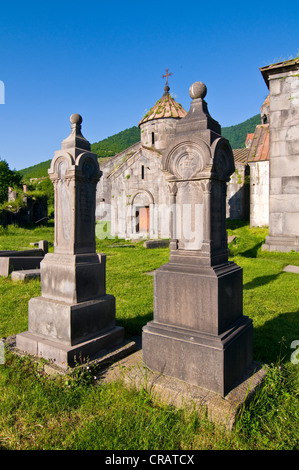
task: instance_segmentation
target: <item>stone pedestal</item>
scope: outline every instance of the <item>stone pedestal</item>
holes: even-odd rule
[[[242,315],[242,269],[233,263],[212,267],[192,267],[185,265],[176,265],[168,263],[155,271],[154,286],[154,321],[147,324],[143,331],[143,351],[146,364],[149,368],[216,392],[224,397],[238,381],[253,359],[252,348],[252,321]]]
[[[162,162],[163,170],[169,183],[172,202],[176,207],[173,226],[169,263],[162,266],[154,273],[154,319],[143,328],[143,359],[146,366],[153,370],[225,396],[242,378],[253,362],[252,341],[252,321],[243,315],[243,291],[242,268],[228,261],[226,222],[226,185],[234,169],[234,162],[231,148],[227,140],[222,138],[219,124],[210,117],[204,99],[206,89],[204,84],[197,82],[190,89],[190,94],[193,99],[189,113],[177,124],[176,135],[171,145],[164,153]]]
[[[55,244],[54,253],[48,253],[40,264],[41,278],[41,296],[29,300],[29,320],[28,331],[16,336],[16,347],[31,354],[51,360],[57,365],[65,369],[86,361],[106,349],[110,349],[122,343],[124,339],[124,329],[115,325],[115,298],[106,294],[106,256],[95,252],[95,205],[96,185],[100,177],[100,172],[96,155],[90,152],[90,145],[81,134],[81,115],[71,115],[72,134],[62,142],[62,150],[55,152],[49,173],[54,185],[55,197]]]

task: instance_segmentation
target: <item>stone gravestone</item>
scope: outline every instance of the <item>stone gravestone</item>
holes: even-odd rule
[[[173,227],[169,263],[162,266],[154,273],[154,319],[143,328],[143,359],[146,367],[225,396],[242,377],[252,363],[252,321],[242,313],[243,301],[242,269],[228,260],[226,224],[226,186],[234,169],[234,160],[229,142],[221,136],[221,127],[209,114],[205,100],[206,88],[202,82],[194,82],[189,91],[192,101],[189,113],[177,124],[175,137],[163,154],[162,167],[168,181],[173,205]]]
[[[89,358],[108,348],[112,348],[122,343],[124,336],[124,329],[115,325],[115,298],[106,294],[105,276],[106,260],[105,254],[96,254],[95,235],[95,206],[96,186],[101,174],[96,154],[90,152],[90,144],[81,133],[82,116],[75,114],[70,117],[72,131],[70,136],[63,141],[61,150],[56,151],[49,170],[49,175],[54,185],[55,203],[55,220],[54,253],[48,253],[41,264],[41,296],[29,300],[29,331],[16,335],[16,348],[51,360],[56,364],[65,369]]]

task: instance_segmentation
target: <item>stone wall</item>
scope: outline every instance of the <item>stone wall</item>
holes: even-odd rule
[[[248,167],[246,164],[236,163],[235,166],[235,171],[232,176],[227,186],[226,211],[226,217],[232,220],[239,219],[243,220],[247,220],[249,216],[249,185],[247,180],[248,172]]]
[[[250,226],[254,227],[258,227],[267,226],[269,223],[269,161],[262,161],[260,162],[249,162],[250,170]]]
[[[149,149],[142,148],[131,157],[118,168],[109,178],[111,182],[111,235],[117,235],[122,238],[130,238],[138,236],[163,237],[167,238],[169,235],[169,228],[167,224],[163,231],[163,214],[165,214],[165,210],[169,205],[169,191],[163,174],[161,170],[161,157],[155,152]],[[136,213],[140,207],[147,207],[149,210],[149,228],[147,234],[138,233]]]
[[[162,120],[158,119],[151,120],[141,125],[141,143],[146,147],[151,147],[158,151],[160,151],[166,148],[169,137],[174,136],[177,120],[172,118],[166,118]]]
[[[288,251],[292,250],[299,251],[299,58],[262,68],[261,71],[270,91],[270,176],[269,215],[269,233],[264,248],[273,251]]]

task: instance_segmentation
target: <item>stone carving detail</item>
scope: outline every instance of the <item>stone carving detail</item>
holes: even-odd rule
[[[199,174],[206,168],[210,160],[210,151],[204,141],[194,142],[188,142],[188,141],[174,147],[163,160],[163,169],[166,173],[169,180],[176,179],[186,180],[198,178]]]

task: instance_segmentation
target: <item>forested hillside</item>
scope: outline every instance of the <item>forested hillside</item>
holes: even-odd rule
[[[48,169],[50,168],[51,160],[50,158],[49,160],[39,163],[33,166],[31,166],[19,171],[22,175],[23,176],[23,180],[26,181],[31,178],[39,178],[43,177],[48,176]]]
[[[135,126],[113,135],[91,145],[91,150],[98,155],[101,159],[113,156],[136,143],[140,140],[140,129]],[[261,123],[260,113],[243,122],[233,126],[222,128],[222,135],[229,140],[233,149],[241,148],[245,148],[245,141],[247,134],[254,132],[256,125]],[[23,176],[24,180],[28,180],[30,178],[38,178],[48,176],[47,170],[50,168],[51,159],[19,171]]]
[[[135,126],[120,132],[101,141],[92,144],[91,147],[92,152],[96,153],[100,158],[110,157],[122,151],[136,143],[140,140],[140,129]]]
[[[245,148],[245,142],[247,133],[253,133],[257,125],[261,124],[261,117],[259,113],[251,118],[237,125],[222,128],[222,136],[229,140],[232,148],[234,149]]]

